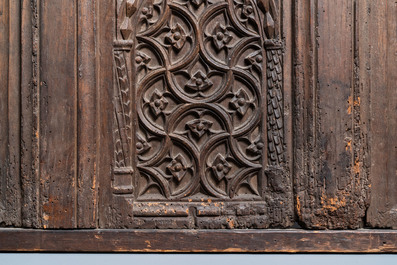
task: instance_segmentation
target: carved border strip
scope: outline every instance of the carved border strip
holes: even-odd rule
[[[129,63],[132,44],[131,37],[132,30],[130,19],[136,10],[137,0],[118,0],[116,4],[117,6],[117,26],[116,39],[114,43],[113,57],[114,61],[114,96],[113,100],[114,108],[114,128],[113,132],[114,146],[114,164],[112,182],[113,194],[132,194],[134,190],[133,183],[133,161],[132,138],[133,135],[132,112],[131,92],[132,94],[131,77]]]
[[[115,146],[114,155],[115,159],[114,174],[112,181],[113,192],[116,194],[132,194],[133,190],[132,175],[133,173],[131,147],[132,141],[131,137],[132,135],[132,111],[131,107],[132,103],[130,99],[131,95],[130,78],[128,74],[128,69],[127,62],[128,58],[125,54],[130,52],[131,46],[131,42],[116,42],[113,54],[114,56],[115,73],[114,92],[114,121],[115,125],[114,132],[114,140]]]

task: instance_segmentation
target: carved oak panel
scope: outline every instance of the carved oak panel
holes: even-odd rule
[[[143,228],[231,228],[280,226],[288,223],[291,215],[288,209],[290,185],[285,169],[282,73],[282,43],[279,39],[278,3],[271,0],[254,1],[250,0],[135,0],[117,1],[116,38],[114,45],[114,159],[112,185],[114,194],[124,196],[131,206],[134,227]]]

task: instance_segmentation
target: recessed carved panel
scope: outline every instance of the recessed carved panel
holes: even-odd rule
[[[236,216],[244,210],[250,217],[250,221],[238,221],[233,227],[268,227],[269,209],[275,201],[282,201],[274,192],[283,192],[283,187],[278,189],[272,186],[278,172],[283,179],[284,152],[282,70],[282,49],[275,24],[276,5],[272,1],[224,0],[145,0],[138,3],[133,1],[118,1],[117,38],[114,48],[115,81],[114,106],[115,110],[114,135],[115,164],[113,178],[114,194],[127,194],[132,203],[134,216],[166,217],[178,207],[182,209],[176,216]],[[188,218],[186,227],[212,227],[208,224],[198,224]],[[144,220],[136,219],[137,226],[141,227]],[[198,210],[199,205],[215,208]],[[221,217],[220,226],[225,227],[225,222]]]

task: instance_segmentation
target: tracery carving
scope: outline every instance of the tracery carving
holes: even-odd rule
[[[172,200],[208,198],[228,200],[262,200],[266,189],[263,179],[266,166],[281,166],[284,162],[283,100],[282,89],[282,47],[277,26],[278,10],[274,0],[144,0],[138,6],[136,1],[118,0],[119,17],[118,41],[120,48],[114,50],[116,81],[114,102],[115,106],[115,168],[132,168],[136,200]],[[132,119],[132,101],[135,109]],[[131,126],[136,119],[135,131]]]

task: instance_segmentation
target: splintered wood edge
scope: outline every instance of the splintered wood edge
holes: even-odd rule
[[[198,252],[239,253],[243,252],[254,253],[397,253],[397,230],[362,230],[348,231],[344,230],[334,231],[280,230],[126,230],[93,230],[43,230],[3,228],[0,231],[0,251],[5,252]]]

